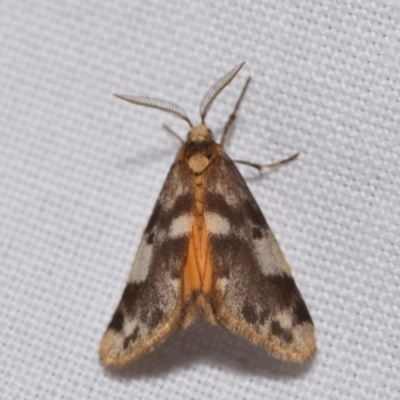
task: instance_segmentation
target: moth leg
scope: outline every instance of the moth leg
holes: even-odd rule
[[[296,153],[289,157],[289,158],[272,163],[268,164],[257,164],[246,161],[240,160],[232,160],[236,163],[242,164],[255,168],[261,173],[262,170],[266,168],[273,168],[281,166],[294,160],[298,157],[300,153],[296,151]]]
[[[174,131],[168,126],[165,124],[163,124],[162,127],[170,134],[176,138],[183,144],[186,142]]]
[[[220,145],[223,147],[226,140],[226,137],[236,117],[236,114],[247,89],[248,86],[251,80],[251,77],[248,77],[235,106],[235,107],[232,113],[225,124],[224,130],[223,134],[221,138]]]

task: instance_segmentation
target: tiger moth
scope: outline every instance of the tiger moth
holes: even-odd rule
[[[119,304],[103,337],[100,347],[100,358],[105,366],[122,366],[150,351],[176,331],[188,327],[201,312],[211,323],[220,325],[262,347],[277,358],[301,363],[309,359],[316,353],[316,344],[312,319],[292,276],[291,269],[261,211],[234,162],[224,151],[224,143],[249,82],[249,78],[225,127],[220,143],[215,142],[212,133],[205,123],[206,115],[216,97],[235,77],[245,63],[241,63],[218,80],[206,93],[200,105],[201,123],[194,126],[183,109],[172,102],[148,97],[124,95],[115,96],[132,103],[164,110],[184,120],[191,126],[186,140],[182,144],[172,165],[146,228]],[[297,154],[286,160],[266,166],[242,161],[237,161],[260,169],[278,165],[296,158]]]

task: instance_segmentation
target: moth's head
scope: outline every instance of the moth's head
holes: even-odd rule
[[[213,138],[211,130],[209,130],[205,124],[201,123],[191,128],[187,136],[187,141],[193,142],[208,141],[212,140]]]
[[[205,124],[205,118],[213,102],[221,91],[231,82],[246,62],[242,62],[215,82],[208,90],[204,96],[200,104],[200,114],[202,122],[198,125],[194,126],[183,109],[178,105],[169,101],[160,99],[141,96],[120,95],[116,94],[114,95],[117,97],[135,104],[159,109],[170,113],[186,121],[191,128],[188,135],[188,141],[197,141],[212,140],[212,134]]]

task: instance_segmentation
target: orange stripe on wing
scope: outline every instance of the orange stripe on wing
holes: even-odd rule
[[[207,228],[201,215],[196,215],[193,222],[192,231],[189,240],[189,245],[183,272],[183,296],[184,302],[188,302],[195,291],[199,291],[205,294],[210,294],[212,286],[212,268],[209,250]]]

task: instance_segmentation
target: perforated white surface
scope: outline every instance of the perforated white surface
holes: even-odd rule
[[[183,1],[45,2],[3,0],[0,4],[0,305],[0,399],[367,399],[399,399],[400,217],[400,122],[400,8],[397,2],[345,1],[187,2]],[[243,59],[247,61],[245,68],[216,101],[206,122],[219,135],[248,74],[254,77],[226,149],[232,157],[257,162],[271,162],[301,151],[300,159],[260,178],[255,170],[241,168],[285,252],[316,324],[319,352],[314,361],[304,366],[282,363],[227,332],[201,321],[174,337],[127,369],[115,372],[106,370],[98,363],[98,343],[120,298],[141,235],[179,144],[160,128],[165,121],[184,136],[188,127],[173,116],[127,104],[112,97],[111,93],[144,94],[178,102],[198,122],[198,104],[207,89],[214,81]]]

